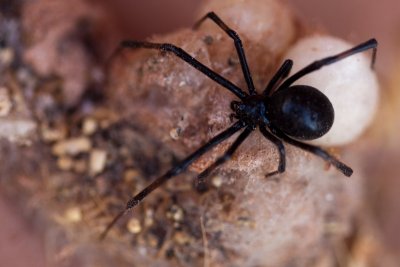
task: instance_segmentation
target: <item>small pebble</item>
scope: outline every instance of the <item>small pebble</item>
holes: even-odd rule
[[[184,216],[184,214],[183,209],[176,205],[173,205],[170,210],[167,214],[167,216],[175,221],[182,221]]]
[[[2,65],[6,65],[6,66],[10,65],[13,60],[14,60],[15,56],[14,50],[13,50],[10,48],[5,48],[0,50],[0,61]]]
[[[10,113],[12,106],[12,102],[9,94],[7,88],[4,87],[0,87],[0,117],[2,117],[6,116]]]
[[[75,223],[80,222],[82,219],[82,212],[80,208],[78,207],[72,207],[68,209],[67,209],[65,213],[65,217],[68,222]]]
[[[223,183],[223,180],[221,176],[214,176],[211,180],[212,185],[217,188],[221,187]]]
[[[41,133],[42,139],[46,142],[50,142],[48,143],[59,141],[65,138],[67,133],[65,128],[60,129],[58,128],[50,128],[47,126],[42,126],[41,129]]]
[[[180,136],[181,130],[182,129],[178,127],[173,129],[170,132],[170,137],[174,140],[178,140]]]
[[[0,118],[0,138],[5,138],[11,142],[13,142],[28,145],[30,144],[32,139],[34,138],[37,125],[34,121],[26,119],[8,118]]]
[[[64,171],[68,171],[72,169],[73,164],[73,160],[69,157],[67,156],[63,156],[59,158],[58,157],[57,164],[58,168],[59,168]]]
[[[87,136],[94,134],[98,128],[98,124],[96,120],[92,118],[87,118],[83,121],[82,130],[83,134]]]
[[[103,150],[99,149],[94,149],[90,152],[89,165],[89,171],[90,175],[95,175],[100,173],[104,170],[106,163],[107,156],[107,152]]]
[[[134,234],[137,234],[141,232],[142,228],[139,220],[135,218],[133,218],[128,221],[127,226],[128,231]]]
[[[89,152],[92,146],[91,142],[88,138],[84,137],[79,137],[75,138],[72,138],[57,142],[53,147],[52,150],[53,154],[57,156],[68,155],[73,156],[77,155],[81,153]]]
[[[144,220],[144,224],[147,228],[152,226],[154,223],[154,211],[150,209],[147,209],[146,211],[146,215]]]

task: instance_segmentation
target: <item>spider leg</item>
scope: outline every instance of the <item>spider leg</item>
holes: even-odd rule
[[[276,174],[283,173],[285,170],[286,165],[286,161],[285,148],[282,141],[269,132],[264,126],[260,126],[259,128],[264,137],[271,141],[273,143],[274,143],[278,150],[279,154],[279,162],[278,169],[265,175],[267,178]]]
[[[199,174],[196,179],[196,187],[200,186],[201,188],[204,183],[205,178],[217,167],[221,165],[231,158],[234,153],[237,149],[242,143],[250,134],[253,130],[253,128],[249,127],[247,127],[238,137],[233,143],[226,151],[223,155],[219,157],[216,161]]]
[[[341,162],[324,150],[316,146],[311,145],[300,142],[291,138],[280,131],[272,127],[270,127],[271,130],[273,134],[290,144],[312,153],[320,157],[334,166],[346,176],[349,177],[352,175],[353,171],[350,167]]]
[[[372,57],[371,62],[371,68],[373,68],[375,61],[378,42],[374,39],[371,39],[354,47],[350,49],[333,56],[327,57],[313,62],[297,72],[284,81],[278,89],[278,90],[289,87],[292,83],[304,76],[310,73],[319,69],[324,66],[331,64],[346,58],[355,54],[363,52],[369,49],[373,49]]]
[[[121,43],[120,49],[129,48],[133,49],[137,48],[141,48],[154,49],[158,50],[172,53],[201,72],[208,77],[233,93],[242,100],[248,95],[244,92],[237,86],[225,78],[215,72],[194,58],[181,48],[171,44],[165,43],[160,44],[156,43],[144,42],[140,41],[126,40]]]
[[[208,18],[218,25],[226,34],[234,40],[234,44],[239,58],[243,74],[247,84],[250,95],[256,95],[255,89],[251,75],[246,58],[241,39],[237,33],[226,25],[214,12],[209,12],[203,17],[194,25],[194,29],[196,29]]]
[[[101,233],[100,239],[104,239],[108,232],[115,224],[120,218],[126,214],[133,208],[137,205],[150,193],[168,180],[178,175],[183,172],[196,160],[208,151],[213,147],[230,137],[245,126],[243,122],[239,121],[233,125],[210,140],[204,145],[183,160],[175,166],[166,172],[165,174],[158,178],[129,200],[126,205],[126,208],[119,213],[107,226],[105,230]]]
[[[276,85],[280,83],[280,81],[281,81],[287,77],[293,65],[293,61],[289,59],[286,59],[281,66],[272,78],[263,92],[264,97],[265,96],[269,96],[272,92]]]

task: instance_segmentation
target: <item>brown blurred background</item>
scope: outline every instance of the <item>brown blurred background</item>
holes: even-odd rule
[[[357,0],[320,1],[316,0],[301,1],[299,0],[286,0],[300,18],[310,25],[324,28],[333,35],[335,35],[357,43],[363,40],[373,37],[377,38],[380,42],[379,49],[379,58],[378,69],[389,68],[394,64],[393,50],[396,49],[396,41],[398,40],[400,32],[400,2],[393,0],[383,0],[378,2]],[[123,34],[132,38],[142,39],[149,35],[157,33],[165,33],[181,27],[191,26],[197,15],[197,8],[201,5],[202,1],[196,0],[171,0],[167,2],[156,0],[145,1],[139,5],[137,1],[121,0],[115,0],[111,5],[109,1],[103,0],[104,4],[108,6],[109,11],[119,17],[118,26]],[[383,65],[389,65],[384,68]]]
[[[294,11],[310,25],[323,28],[332,34],[357,43],[372,37],[378,38],[379,44],[377,70],[383,84],[389,84],[399,67],[400,21],[400,2],[395,0],[368,1],[354,0],[321,1],[317,0],[300,1],[296,0],[286,0]],[[121,0],[111,1],[102,0],[103,4],[107,5],[107,9],[117,20],[117,27],[116,32],[123,38],[142,39],[152,34],[169,32],[177,28],[190,26],[197,16],[196,11],[203,1],[187,0],[151,0],[143,1]],[[32,227],[29,222],[24,221],[13,208],[13,204],[0,196],[0,217],[2,222],[0,229],[0,266],[44,266],[45,251],[39,236],[31,231]],[[376,183],[371,182],[371,186],[383,190],[387,189],[387,193],[380,197],[381,203],[375,206],[380,210],[378,222],[386,234],[387,239],[393,249],[400,251],[400,232],[396,229],[400,224],[400,210],[395,203],[400,203],[400,184],[392,172],[387,176],[380,174],[381,170],[387,170],[387,164],[395,165],[399,155],[398,148],[394,148],[385,159],[377,155],[378,166],[375,170],[375,177],[379,177],[380,181]]]

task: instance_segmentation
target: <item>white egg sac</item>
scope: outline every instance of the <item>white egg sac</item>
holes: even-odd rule
[[[335,113],[335,117],[333,125],[329,132],[320,138],[308,142],[316,145],[329,146],[335,146],[347,144],[359,137],[372,121],[377,108],[379,95],[378,94],[379,87],[376,75],[371,67],[372,49],[361,53],[356,54],[315,71],[303,77],[294,83],[312,86],[318,89],[326,95],[332,103]],[[316,60],[329,56],[335,55],[354,46],[340,39],[329,36],[316,35],[302,39],[295,44],[285,55],[283,59],[292,59],[294,64],[291,74],[293,74],[302,68]]]

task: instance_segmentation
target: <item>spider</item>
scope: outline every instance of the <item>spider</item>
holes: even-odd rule
[[[242,131],[224,154],[197,176],[199,185],[216,168],[231,158],[234,153],[247,137],[257,128],[263,136],[275,145],[279,153],[279,162],[277,170],[267,173],[266,177],[285,172],[286,165],[285,150],[283,141],[317,155],[334,166],[347,177],[352,176],[353,170],[321,148],[299,141],[319,138],[329,131],[334,121],[334,109],[328,98],[317,89],[306,85],[291,85],[302,77],[323,67],[369,49],[373,49],[371,67],[374,65],[378,43],[375,39],[371,39],[339,54],[327,57],[313,62],[289,77],[288,76],[293,65],[293,61],[289,59],[284,61],[261,94],[256,92],[240,37],[235,31],[230,28],[213,12],[209,12],[195,24],[194,29],[198,28],[206,19],[210,19],[226,33],[233,40],[247,87],[248,93],[198,61],[181,48],[168,43],[154,43],[128,40],[121,43],[120,49],[128,48],[133,49],[140,48],[153,49],[172,53],[217,83],[237,96],[239,100],[230,102],[235,122],[227,129],[221,132],[158,178],[128,201],[125,208],[111,221],[101,235],[101,240],[122,216],[126,214],[143,200],[149,194],[168,180],[187,170],[192,163],[218,144],[229,138],[237,132]]]

